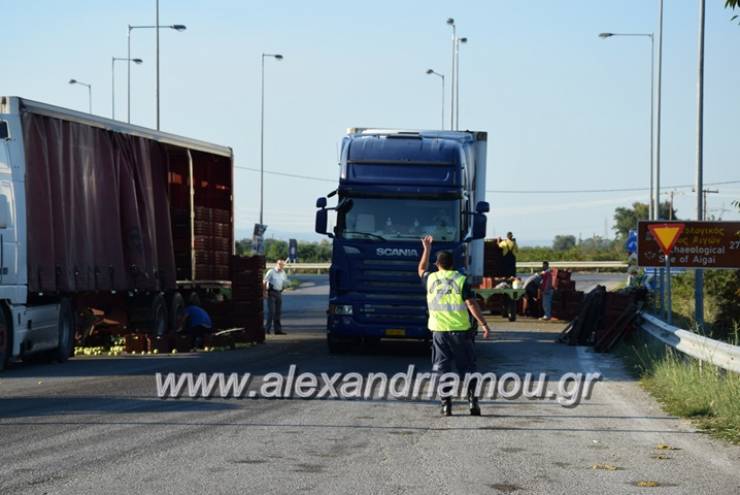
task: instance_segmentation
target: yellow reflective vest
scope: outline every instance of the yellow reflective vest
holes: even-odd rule
[[[427,299],[429,314],[428,328],[432,331],[466,331],[472,328],[467,307],[463,298],[463,288],[466,277],[454,270],[441,270],[429,274],[426,281]]]

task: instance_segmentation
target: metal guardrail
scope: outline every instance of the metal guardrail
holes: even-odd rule
[[[617,261],[550,261],[550,267],[555,268],[565,268],[563,269],[572,268],[613,268],[617,269],[622,268],[627,268],[628,266],[627,262]],[[517,262],[517,268],[540,268],[543,264],[540,262]]]
[[[620,261],[551,261],[550,266],[554,268],[573,269],[618,269],[627,268],[628,263]],[[286,269],[294,271],[325,271],[329,269],[331,263],[294,263],[292,264],[287,264]],[[537,269],[542,266],[542,262],[517,262],[517,269]]]
[[[710,363],[723,369],[740,373],[740,346],[735,346],[699,335],[668,324],[657,318],[647,313],[640,313],[643,320],[641,328],[654,337],[664,343],[694,358]]]

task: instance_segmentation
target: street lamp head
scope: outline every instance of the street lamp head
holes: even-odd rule
[[[430,75],[434,73],[435,71],[432,69],[428,69],[426,72],[426,74]]]
[[[279,60],[283,60],[283,58],[284,58],[282,54],[275,54],[274,57],[275,59],[279,61]]]
[[[143,63],[143,60],[139,58],[135,58],[130,60],[136,64],[140,64]]]
[[[179,24],[174,24],[176,25],[172,25],[171,28],[177,31],[183,31],[187,29],[185,25]]]
[[[605,39],[613,36],[614,35],[613,33],[603,32],[598,35],[600,38]]]
[[[468,38],[466,37],[461,37],[463,38],[459,38],[460,43],[464,43],[463,44],[468,42]]]
[[[453,26],[455,23],[455,22],[454,18],[448,18],[446,22],[449,25]]]
[[[77,80],[75,79],[70,79],[69,82],[69,84],[76,84],[77,82]]]

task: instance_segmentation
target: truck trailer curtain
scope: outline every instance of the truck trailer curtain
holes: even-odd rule
[[[28,231],[28,283],[31,292],[64,292],[126,290],[161,290],[175,288],[175,268],[167,191],[168,155],[161,144],[152,140],[26,112],[23,121],[27,172],[26,179]]]

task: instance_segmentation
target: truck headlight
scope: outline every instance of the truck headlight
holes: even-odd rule
[[[338,315],[353,315],[353,309],[352,305],[330,305],[329,310],[331,314]]]

